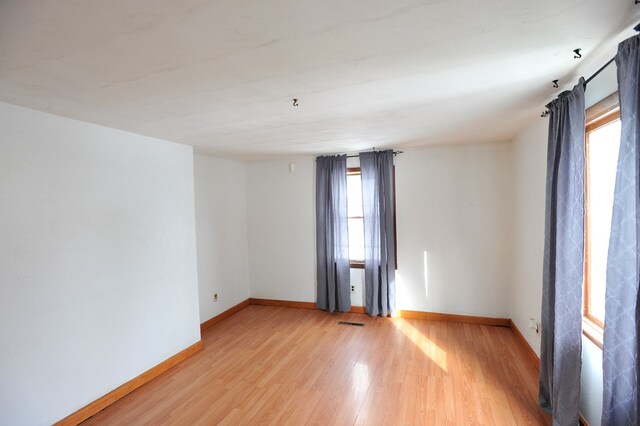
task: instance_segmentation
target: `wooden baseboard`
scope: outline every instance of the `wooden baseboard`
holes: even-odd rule
[[[419,311],[399,310],[396,316],[403,318],[408,318],[432,320],[440,321],[469,323],[482,325],[495,326],[509,327],[510,323],[510,319],[506,318],[498,318],[452,314],[427,312]]]
[[[105,395],[59,421],[55,425],[60,426],[77,425],[115,402],[133,391],[181,362],[187,358],[203,349],[204,346],[201,340],[192,345],[124,384]]]
[[[540,360],[538,356],[531,347],[512,320],[510,320],[510,326],[512,330],[520,344],[520,345],[525,351],[535,367],[538,372],[540,368]]]
[[[361,306],[352,306],[350,312],[353,313],[365,314],[365,307]]]
[[[510,327],[510,319],[472,316],[415,311],[403,310],[405,311],[398,311],[397,316],[403,318],[408,318],[457,322],[471,323],[485,325]],[[308,309],[318,309],[315,303],[311,302],[290,301],[270,299],[262,299],[250,298],[251,305],[271,306],[295,308]],[[350,312],[353,313],[365,314],[365,308],[361,306],[352,306]]]
[[[262,299],[252,298],[248,300],[250,300],[252,305],[269,306],[286,307],[290,308],[311,309],[315,310],[318,309],[315,303],[311,302],[289,301],[284,300],[266,299]],[[364,307],[358,306],[352,306],[350,312],[351,313],[365,313]]]
[[[230,308],[218,315],[213,317],[210,319],[202,323],[200,326],[201,333],[223,320],[252,304],[251,299],[246,299],[246,300]]]
[[[266,299],[256,298],[250,298],[250,304],[254,305],[267,306],[285,307],[289,308],[310,309],[317,309],[316,304],[312,302],[289,301],[285,300]]]
[[[524,349],[531,361],[536,371],[539,375],[540,365],[540,360],[538,356],[535,352],[531,347],[515,324],[511,319],[510,321],[510,326],[520,345]],[[583,416],[579,413],[579,424],[582,426],[589,426],[589,424]]]

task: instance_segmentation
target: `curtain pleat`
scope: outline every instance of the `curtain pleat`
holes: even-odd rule
[[[541,357],[539,403],[541,407],[552,414],[554,425],[577,425],[579,414],[581,355],[582,294],[584,255],[584,154],[585,120],[584,79],[580,79],[574,89],[563,93],[547,106],[550,112],[547,164],[544,261],[541,324]]]
[[[349,312],[351,308],[350,293],[350,268],[349,261],[348,238],[347,197],[346,168],[346,155],[317,157],[316,162],[316,243],[317,265],[317,307],[331,312],[338,311]]]
[[[638,398],[638,377],[640,373],[638,362],[639,342],[638,338],[640,310],[638,295],[640,284],[640,148],[640,121],[638,115],[640,100],[640,88],[638,80],[640,72],[639,36],[635,36],[619,44],[616,60],[618,77],[621,123],[621,137],[616,179],[606,281],[604,343],[603,354],[603,379],[604,383],[602,425],[638,425],[640,421]]]
[[[362,183],[363,211],[365,248],[365,304],[366,312],[371,316],[394,314],[396,307],[395,278],[395,245],[394,212],[393,161],[393,150],[388,150],[377,152],[368,152],[359,154]]]

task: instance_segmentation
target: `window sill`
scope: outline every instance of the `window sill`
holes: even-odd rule
[[[365,265],[364,262],[352,261],[350,261],[350,268],[353,269],[365,269]],[[394,270],[395,269],[397,272],[398,267],[396,263]]]
[[[603,329],[593,322],[587,318],[583,316],[583,334],[597,346],[601,349],[603,349]]]
[[[363,269],[365,268],[364,263],[365,262],[351,261],[350,264],[350,268],[355,269]]]

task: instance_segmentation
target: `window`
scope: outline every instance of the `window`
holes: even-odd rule
[[[351,268],[355,268],[364,269],[364,232],[363,209],[362,195],[361,174],[360,168],[347,168],[347,188],[348,222],[349,244],[350,264]],[[394,189],[394,226],[395,250],[394,255],[396,268],[397,270],[397,246],[396,227],[395,200],[395,167],[394,169],[393,183]]]
[[[605,294],[607,257],[611,224],[614,192],[621,126],[617,92],[587,110],[585,157],[585,264],[584,274],[583,329],[584,334],[602,348],[602,334],[604,326]]]
[[[350,259],[351,268],[364,268],[364,233],[363,210],[362,196],[361,175],[360,168],[348,168],[347,173],[347,192],[348,214],[349,249]]]

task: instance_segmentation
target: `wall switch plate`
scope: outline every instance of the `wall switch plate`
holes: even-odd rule
[[[218,293],[216,293],[218,292],[214,293],[213,298],[214,302],[217,302],[218,300]]]
[[[537,327],[537,323],[535,319],[533,318],[529,318],[529,328],[535,330]]]

